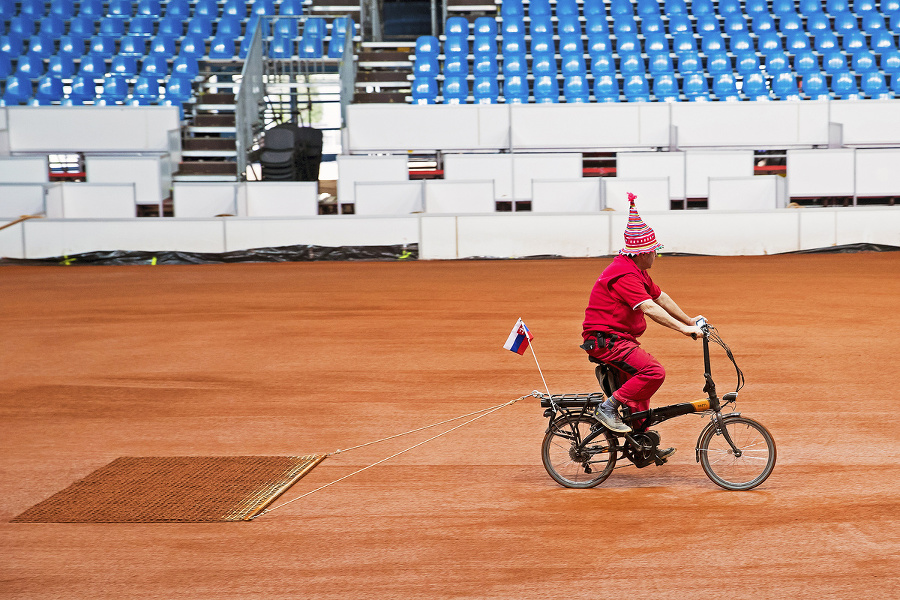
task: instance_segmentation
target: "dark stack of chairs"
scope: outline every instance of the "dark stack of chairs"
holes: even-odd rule
[[[262,180],[267,181],[318,181],[319,169],[322,157],[323,137],[321,131],[310,127],[299,127],[293,123],[284,123],[276,126],[266,131],[263,142],[263,147],[259,157],[262,168]]]

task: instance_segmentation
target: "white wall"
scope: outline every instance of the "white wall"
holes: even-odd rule
[[[0,219],[14,219],[24,215],[31,215],[44,214],[46,209],[45,202],[45,184],[8,184],[2,183],[0,187]]]
[[[451,181],[445,180],[425,180],[425,211],[432,214],[443,213],[458,214],[475,213],[494,213],[495,207],[494,180],[482,181]]]
[[[0,157],[0,183],[45,183],[49,181],[49,165],[47,156],[21,157],[8,157]]]
[[[338,155],[337,160],[338,171],[337,190],[338,203],[343,204],[351,204],[355,202],[356,183],[389,182],[401,182],[409,180],[408,162],[406,156],[358,156]]]
[[[162,154],[147,155],[87,155],[85,159],[86,181],[90,183],[135,183],[135,203],[142,205],[159,205],[164,199],[169,197],[172,181],[172,176],[168,155]]]
[[[176,218],[205,218],[223,215],[237,215],[237,185],[228,183],[217,183],[173,182],[173,213]]]
[[[415,215],[392,217],[370,217],[339,215],[291,219],[243,218],[188,219],[155,218],[102,220],[88,219],[32,219],[0,231],[0,251],[13,258],[39,258],[99,250],[178,250],[213,253],[252,248],[302,244],[329,246],[419,244],[422,259],[445,259],[481,256],[508,257],[551,255],[580,257],[611,255],[621,247],[628,213],[618,211],[571,215],[555,214],[503,213],[487,215]],[[719,255],[759,255],[863,242],[900,246],[900,207],[849,207],[839,208],[784,209],[764,211],[691,211],[641,212],[642,218],[653,228],[666,251]]]

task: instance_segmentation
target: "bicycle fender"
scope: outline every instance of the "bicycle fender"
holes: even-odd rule
[[[696,462],[700,463],[700,442],[710,429],[715,428],[717,423],[714,417],[704,428],[699,435],[695,448],[695,454]],[[737,417],[741,416],[741,412],[734,412],[721,415],[725,419],[732,417]]]

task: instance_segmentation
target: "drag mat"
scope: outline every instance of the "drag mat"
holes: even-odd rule
[[[214,522],[247,520],[256,515],[324,459],[324,455],[302,456],[163,457],[123,457],[115,460],[14,518],[11,522],[28,523],[91,523]]]

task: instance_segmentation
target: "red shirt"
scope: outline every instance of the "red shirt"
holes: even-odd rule
[[[647,272],[639,269],[631,258],[619,254],[604,271],[593,287],[585,314],[583,331],[601,331],[613,333],[632,339],[639,337],[646,330],[646,321],[643,313],[637,306],[647,300],[656,300],[662,294],[661,290],[652,280]]]

